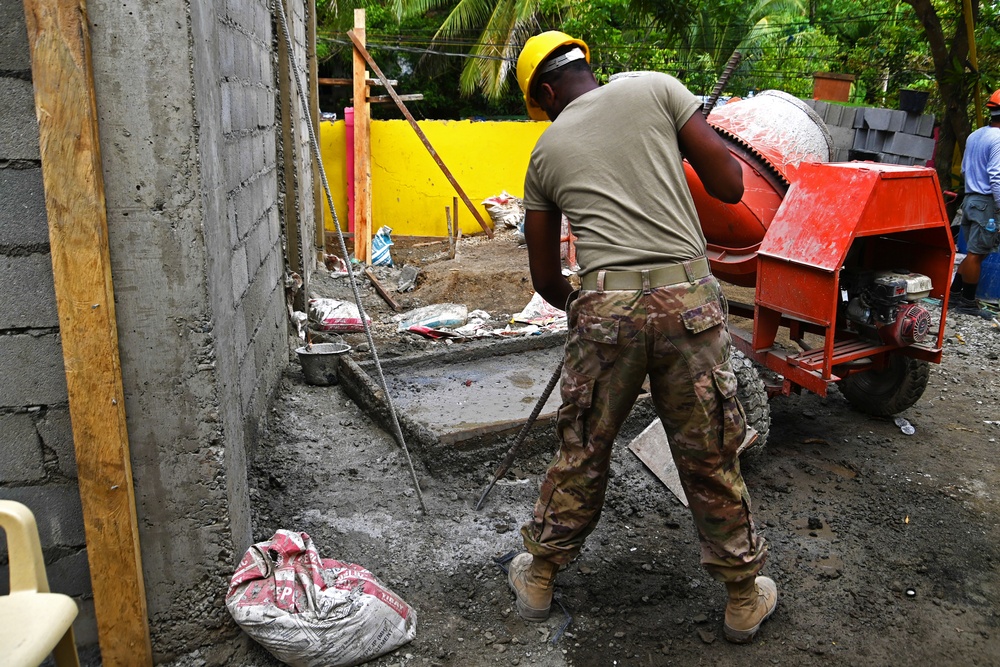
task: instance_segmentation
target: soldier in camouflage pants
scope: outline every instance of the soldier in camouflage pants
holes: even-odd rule
[[[688,166],[697,176],[698,187],[723,204],[738,204],[744,193],[741,165],[699,112],[703,104],[678,79],[662,73],[647,73],[600,86],[592,73],[587,44],[558,31],[548,31],[528,39],[518,59],[517,74],[530,118],[552,121],[533,149],[524,181],[525,233],[533,288],[551,305],[567,304],[570,327],[562,376],[562,402],[557,422],[561,451],[546,473],[533,517],[521,530],[527,551],[512,559],[507,576],[520,617],[539,622],[549,617],[557,568],[575,557],[599,519],[605,496],[613,443],[647,376],[699,532],[704,567],[726,586],[725,637],[735,643],[748,643],[777,606],[777,589],[772,579],[758,574],[768,553],[750,518],[750,502],[736,456],[746,429],[731,361],[726,302],[705,258],[706,243],[689,183]],[[559,247],[562,214],[573,222],[582,286],[578,298],[560,268]],[[628,128],[622,128],[622,110],[628,110]]]
[[[737,450],[745,435],[745,417],[736,397],[737,381],[730,363],[730,336],[725,324],[726,304],[718,283],[713,276],[644,291],[583,291],[570,307],[570,329],[561,381],[562,402],[556,427],[562,444],[558,455],[547,471],[532,519],[521,530],[529,554],[562,565],[576,557],[599,518],[604,500],[613,443],[648,374],[653,401],[666,432],[701,540],[701,562],[720,582],[752,578],[762,567],[767,553],[764,539],[756,534],[750,514],[750,500],[740,472]]]

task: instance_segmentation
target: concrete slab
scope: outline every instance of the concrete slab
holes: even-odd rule
[[[453,344],[438,351],[384,360],[381,364],[390,396],[408,446],[421,449],[424,460],[446,459],[464,451],[494,444],[518,432],[528,418],[562,357],[565,336],[560,333],[483,343],[477,341]],[[373,361],[356,362],[345,356],[340,371],[340,382],[345,392],[391,433],[394,429]],[[544,429],[549,435],[560,401],[558,385],[547,400],[534,425],[532,433]]]

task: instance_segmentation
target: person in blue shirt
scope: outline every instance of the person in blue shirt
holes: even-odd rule
[[[997,230],[1000,208],[1000,90],[996,90],[985,104],[991,115],[989,124],[973,132],[967,140],[962,165],[966,193],[962,205],[962,228],[967,244],[967,254],[959,265],[951,287],[949,299],[949,311],[992,319],[993,314],[983,309],[976,296],[983,261],[1000,246],[1000,234]]]

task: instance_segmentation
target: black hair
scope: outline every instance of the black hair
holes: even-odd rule
[[[558,69],[536,75],[529,92],[532,99],[537,99],[537,94],[542,84],[554,85],[567,74],[581,72],[592,72],[590,65],[586,59],[579,59],[570,62]],[[576,44],[567,44],[556,49],[550,53],[548,57],[539,64],[539,70],[551,60],[578,48],[584,50]]]

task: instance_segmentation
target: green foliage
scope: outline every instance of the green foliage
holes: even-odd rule
[[[757,44],[746,49],[744,64],[738,75],[733,77],[730,88],[740,94],[753,90],[778,89],[799,97],[811,97],[815,71],[826,71],[828,54],[838,48],[837,39],[804,22],[788,25],[762,34]]]
[[[753,89],[777,88],[804,97],[811,95],[813,71],[854,73],[856,103],[894,107],[901,87],[931,92],[929,110],[940,115],[944,110],[926,37],[914,10],[903,0],[684,0],[668,3],[655,0],[368,0],[340,6],[337,0],[318,0],[321,76],[351,77],[351,50],[344,33],[353,25],[353,6],[366,7],[369,49],[389,77],[398,79],[400,93],[422,93],[426,100],[407,104],[417,117],[454,118],[474,116],[495,117],[524,116],[523,102],[512,71],[526,37],[545,29],[560,29],[589,43],[595,72],[601,81],[620,71],[648,69],[674,73],[699,95],[709,93],[734,49],[745,54],[726,91],[742,95]],[[1000,85],[1000,3],[982,3],[976,29],[981,87],[986,96]],[[954,35],[961,18],[961,0],[932,0],[947,36]],[[322,108],[335,111],[351,101],[349,88],[323,89]],[[392,104],[372,106],[375,117],[401,117]]]

